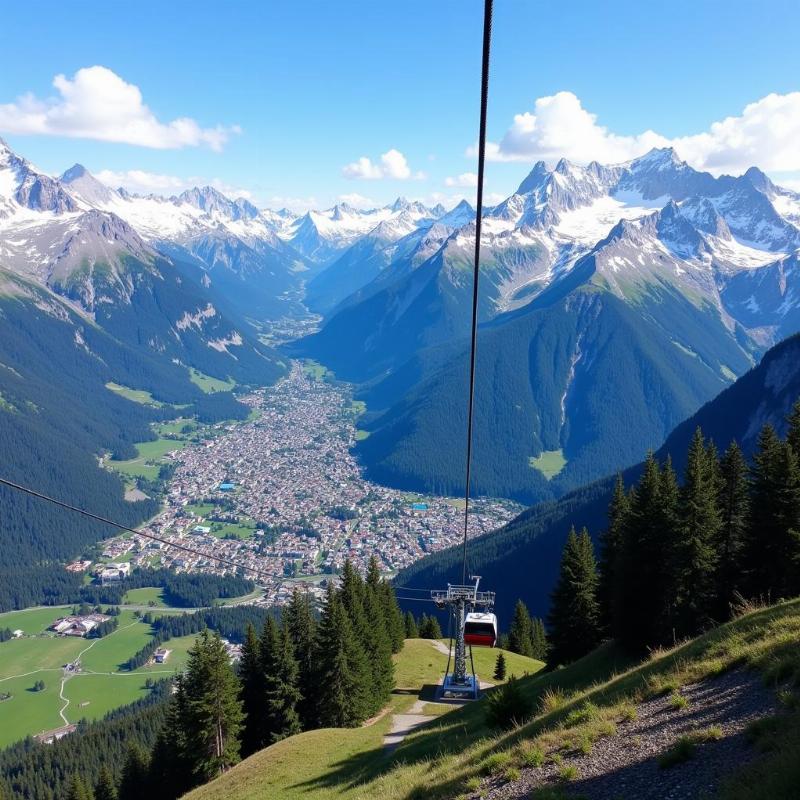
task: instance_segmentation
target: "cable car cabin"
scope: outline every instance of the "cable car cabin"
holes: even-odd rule
[[[491,648],[495,645],[497,638],[497,619],[494,614],[488,613],[471,612],[466,615],[464,631],[464,640],[467,645],[482,646]]]

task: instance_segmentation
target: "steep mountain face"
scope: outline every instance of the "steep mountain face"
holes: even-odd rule
[[[800,196],[774,186],[759,170],[718,178],[693,170],[668,149],[654,151],[626,165],[578,167],[562,160],[551,170],[539,162],[512,196],[486,214],[481,260],[477,441],[476,491],[514,496],[529,501],[555,496],[633,461],[645,448],[658,446],[671,428],[752,365],[753,357],[781,337],[800,329],[796,281],[800,234],[795,215]],[[369,411],[361,426],[371,434],[357,448],[370,475],[405,487],[461,491],[460,442],[463,438],[474,224],[468,223],[448,234],[436,251],[412,269],[388,265],[375,280],[339,305],[319,332],[296,344],[294,351],[320,359],[343,378],[360,382]]]
[[[560,555],[570,526],[587,526],[595,538],[607,524],[607,511],[615,478],[607,477],[563,496],[560,500],[540,503],[527,510],[501,530],[473,540],[470,546],[470,566],[482,575],[482,585],[497,589],[497,611],[501,620],[511,620],[515,600],[522,597],[534,614],[542,616],[547,612],[549,597],[556,580]],[[786,430],[786,418],[793,404],[800,396],[800,336],[795,335],[770,349],[756,366],[674,429],[656,454],[662,460],[671,457],[677,470],[682,472],[688,445],[698,425],[721,451],[732,441],[737,441],[748,456],[754,451],[759,431],[768,422],[783,436]],[[461,550],[455,548],[428,557],[404,570],[397,577],[398,584],[409,587],[428,588],[459,579],[461,567]],[[637,481],[643,465],[639,464],[625,471],[623,476],[627,486]]]
[[[167,260],[130,225],[117,214],[87,206],[87,197],[97,202],[109,199],[104,187],[78,166],[69,171],[69,177],[80,193],[73,198],[61,183],[38,174],[33,167],[6,149],[2,166],[6,175],[2,191],[6,215],[0,222],[0,267],[67,300],[77,312],[112,334],[118,341],[149,348],[176,365],[190,365],[221,378],[234,377],[243,382],[269,382],[282,373],[278,357],[260,343],[224,297],[220,297],[196,268]],[[47,188],[51,201],[46,210],[30,206],[33,195],[24,188],[39,185]],[[123,201],[118,195],[112,195],[114,203]],[[16,186],[8,178],[13,174]]]

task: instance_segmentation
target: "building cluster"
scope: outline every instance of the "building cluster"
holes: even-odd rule
[[[49,629],[62,636],[85,637],[100,624],[109,620],[109,616],[97,613],[85,615],[74,615],[56,619]]]
[[[212,438],[171,454],[176,467],[167,492],[165,509],[145,530],[167,541],[196,549],[205,555],[196,555],[138,536],[107,541],[104,556],[119,558],[123,552],[133,565],[164,566],[180,571],[226,573],[231,568],[214,560],[215,555],[244,565],[244,574],[265,587],[264,604],[282,604],[300,582],[320,594],[325,576],[337,573],[348,558],[362,571],[374,553],[384,573],[391,574],[422,557],[457,543],[463,534],[463,511],[460,502],[451,498],[413,495],[367,481],[351,451],[355,439],[358,410],[345,386],[316,378],[295,362],[289,375],[277,384],[242,399],[258,413],[249,422],[219,426]],[[517,514],[521,508],[508,500],[477,499],[472,505],[469,536],[477,536],[497,528]],[[215,536],[209,517],[255,528],[247,538]]]

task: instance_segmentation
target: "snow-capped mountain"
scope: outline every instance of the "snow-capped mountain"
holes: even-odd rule
[[[438,245],[441,245],[448,235],[465,222],[469,215],[462,204],[448,214],[441,206],[429,208],[418,202],[411,202],[399,197],[393,204],[369,213],[365,218],[371,221],[380,216],[380,221],[357,239],[326,269],[309,282],[306,297],[309,308],[327,314],[344,300],[378,278],[389,265],[394,265],[389,274],[393,280],[403,275],[403,270],[397,262],[413,258],[423,237],[435,226],[439,233]],[[467,203],[466,208],[475,216]]]
[[[556,495],[619,468],[661,442],[672,427],[744,372],[766,346],[800,329],[800,195],[775,185],[755,167],[742,175],[717,177],[691,169],[670,149],[658,149],[625,164],[580,166],[561,160],[552,168],[539,161],[511,196],[484,214],[480,283],[479,377],[476,445],[484,458],[477,472],[477,490],[533,501]],[[319,359],[343,378],[362,382],[370,416],[361,423],[371,435],[357,445],[363,462],[375,479],[414,489],[461,492],[460,454],[452,451],[465,422],[460,404],[467,359],[475,223],[472,218],[430,243],[439,222],[415,240],[433,245],[425,258],[410,268],[398,257],[374,279],[338,305],[319,332],[295,344],[296,352]],[[545,478],[536,468],[540,454],[553,451],[567,461],[557,478]]]
[[[41,296],[50,296],[46,311],[65,321],[74,312],[122,342],[160,354],[171,364],[190,365],[219,376],[275,375],[280,372],[275,355],[260,343],[227,296],[210,286],[211,267],[167,258],[161,246],[164,242],[145,226],[138,228],[131,222],[142,205],[137,198],[107,188],[78,164],[57,179],[46,176],[0,141],[0,270],[4,294],[34,302],[42,310]],[[252,213],[248,207],[221,197],[200,193],[167,205],[186,215],[184,207],[195,208],[196,214],[242,216]],[[206,213],[191,204],[218,203]]]

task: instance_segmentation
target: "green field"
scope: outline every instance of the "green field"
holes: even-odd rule
[[[205,374],[194,368],[190,368],[190,380],[194,383],[205,393],[212,393],[232,390],[236,385],[235,380],[229,379],[224,381]]]
[[[567,463],[562,450],[543,451],[538,457],[533,457],[529,458],[529,466],[540,472],[545,478],[549,480],[556,476],[563,470]]]
[[[113,382],[105,383],[106,388],[127,399],[141,404],[156,407],[162,407],[164,404],[154,399],[151,393],[145,390],[139,390],[124,386]]]
[[[322,380],[327,376],[333,374],[323,365],[313,360],[303,360],[303,370],[308,376],[316,380]]]
[[[70,723],[84,718],[95,719],[115,708],[145,696],[144,680],[148,677],[164,677],[183,667],[194,636],[187,636],[172,640],[165,645],[172,651],[166,664],[142,667],[133,673],[119,672],[120,665],[151,639],[151,627],[137,619],[131,611],[123,611],[119,618],[119,629],[101,639],[58,637],[44,631],[56,618],[72,612],[71,606],[13,612],[0,615],[0,625],[25,630],[25,638],[0,643],[0,692],[9,692],[13,697],[0,703],[0,748],[27,736],[64,725],[59,711],[66,703],[59,697],[64,665],[80,657],[83,671],[64,680],[64,697],[69,701],[64,712]],[[45,689],[39,693],[31,690],[37,680],[45,681]],[[131,590],[146,593],[154,590]]]
[[[165,438],[159,438],[155,440],[135,444],[138,454],[136,458],[123,461],[118,461],[111,459],[106,461],[107,465],[117,471],[130,476],[143,477],[154,481],[158,476],[160,468],[160,462],[166,453],[181,449],[186,445],[185,441]]]
[[[163,589],[156,587],[142,587],[144,588],[131,589],[123,596],[123,603],[126,605],[133,605],[146,606],[153,602],[156,607],[162,607],[167,605],[163,596]]]
[[[183,417],[178,418],[167,422],[153,423],[153,428],[159,436],[165,436],[169,434],[179,436],[183,436],[182,432],[183,426],[190,425],[193,429],[197,429],[198,425],[196,421],[192,419]]]
[[[210,522],[211,530],[211,535],[221,539],[227,537],[233,536],[242,540],[251,538],[256,530],[254,523],[240,523],[236,524],[230,523],[222,523]]]
[[[57,606],[55,607],[40,607],[18,611],[7,612],[0,614],[0,628],[21,629],[27,634],[34,634],[43,632],[55,619],[71,613],[73,606]]]
[[[447,666],[447,656],[436,648],[432,640],[420,639],[412,639],[406,641],[401,657],[396,657],[395,678],[396,686],[402,688],[417,687],[439,683]],[[476,673],[481,681],[495,683],[492,677],[499,649],[480,648],[476,647],[472,650]],[[544,663],[503,650],[506,659],[507,675],[521,676],[525,673],[531,674],[543,668]],[[448,646],[449,640],[442,640],[442,644]]]

